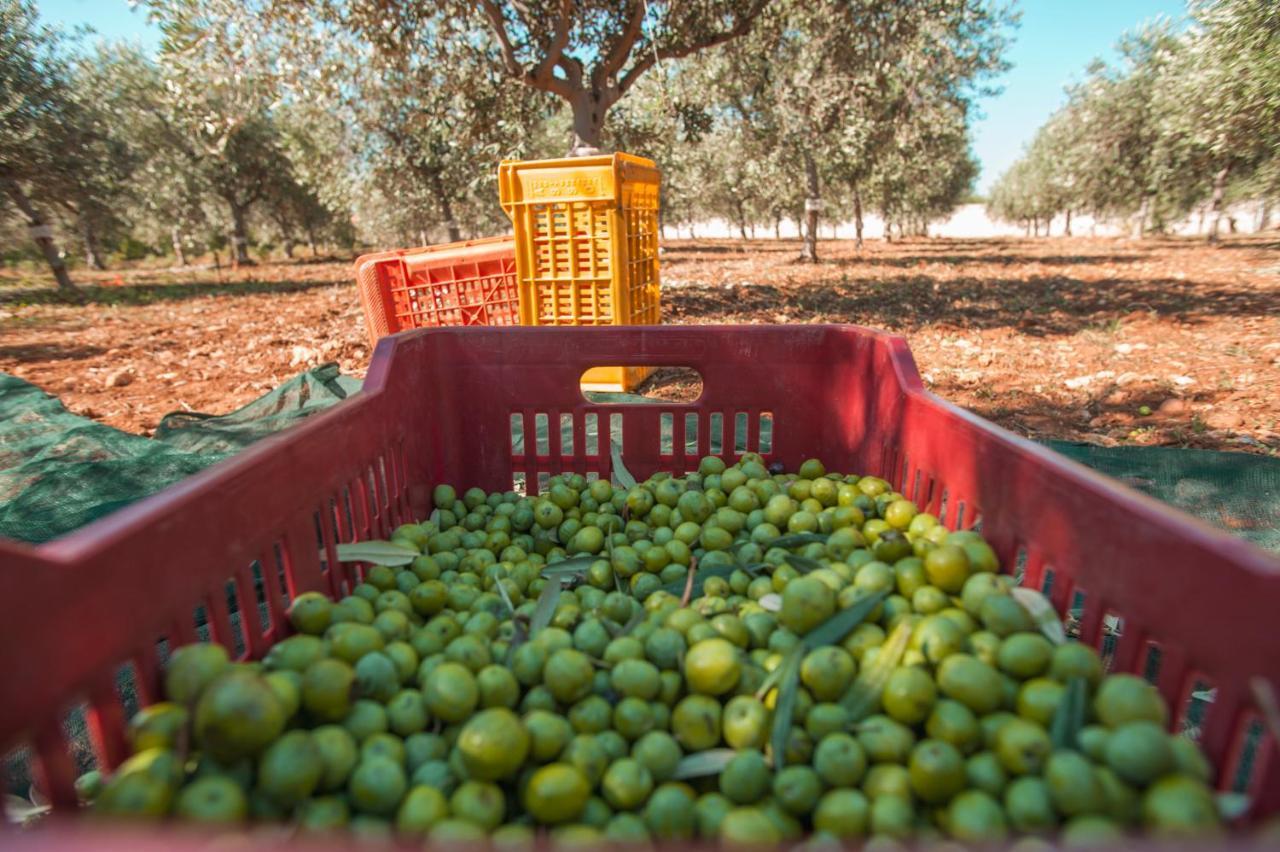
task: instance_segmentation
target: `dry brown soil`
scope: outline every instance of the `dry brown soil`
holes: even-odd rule
[[[1165,444],[1280,454],[1280,240],[1272,237],[1233,238],[1217,249],[1193,240],[1038,239],[928,240],[869,244],[860,252],[849,242],[821,242],[821,264],[797,263],[795,241],[668,240],[662,259],[664,319],[674,323],[847,322],[895,331],[908,338],[927,384],[937,393],[1028,437],[1080,439],[1105,444]],[[67,304],[33,272],[0,271],[0,369],[21,376],[63,399],[71,410],[123,429],[147,434],[167,411],[182,409],[222,413],[240,406],[310,366],[336,360],[346,373],[363,374],[370,352],[348,259],[274,263],[233,270],[138,268],[79,276],[87,298],[83,304]],[[679,376],[668,378],[664,395],[683,392]]]

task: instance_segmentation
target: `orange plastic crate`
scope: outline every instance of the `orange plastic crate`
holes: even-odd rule
[[[420,248],[406,249],[366,255],[356,261],[357,281],[371,341],[409,328],[473,325],[505,326],[519,324],[519,295],[516,281],[514,241],[509,235]]]
[[[499,168],[500,201],[514,225],[522,325],[657,325],[661,319],[658,256],[660,173],[653,161],[623,153],[602,156],[536,161],[504,161]],[[631,367],[596,367],[583,377],[587,389],[633,389],[650,370]]]

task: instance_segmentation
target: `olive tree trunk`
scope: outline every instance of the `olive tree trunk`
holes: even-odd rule
[[[183,267],[187,266],[187,260],[185,255],[181,232],[177,227],[171,228],[171,240],[176,262],[179,267]]]
[[[78,294],[79,290],[72,282],[61,255],[53,239],[51,227],[46,219],[16,181],[7,178],[4,182],[4,189],[19,210],[27,218],[29,232],[46,259],[60,290]]]
[[[1225,190],[1230,167],[1222,167],[1214,176],[1210,208],[1212,216],[1208,238],[1208,242],[1212,244],[1220,241],[1219,231],[1223,214]]]
[[[570,100],[573,120],[573,139],[568,156],[593,156],[601,151],[604,121],[608,110],[617,99],[610,100],[601,93],[589,90],[585,90],[576,93]]]
[[[811,154],[806,151],[804,159],[806,178],[805,227],[804,242],[800,257],[802,261],[816,263],[818,259],[816,248],[816,244],[818,233],[820,198],[820,184],[816,163]]]
[[[101,254],[96,234],[93,229],[91,224],[85,216],[80,217],[81,236],[85,252],[86,264],[93,269],[101,271],[107,268]]]
[[[455,220],[450,197],[446,189],[441,174],[437,171],[432,174],[432,190],[440,209],[440,213],[446,226],[450,242],[459,242],[462,238],[459,226]]]
[[[243,265],[251,265],[252,261],[248,254],[248,238],[247,221],[248,209],[245,205],[229,202],[232,216],[231,247],[233,268]]]

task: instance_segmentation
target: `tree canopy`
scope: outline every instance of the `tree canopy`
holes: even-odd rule
[[[509,227],[496,202],[495,163],[601,149],[649,155],[663,168],[663,222],[680,227],[720,218],[743,237],[793,221],[805,235],[804,258],[816,260],[820,221],[854,221],[859,241],[866,212],[882,216],[889,237],[919,233],[969,195],[978,169],[968,146],[975,105],[1001,70],[1017,17],[997,0],[440,0],[143,0],[164,38],[156,56],[123,44],[89,43],[41,24],[32,0],[0,0],[0,234],[7,235],[6,257],[38,250],[63,286],[71,287],[63,248],[97,268],[117,258],[226,251],[233,263],[251,263],[254,250],[409,244],[499,232]],[[990,194],[989,210],[1038,234],[1072,212],[1131,224],[1136,234],[1160,230],[1197,208],[1209,214],[1212,239],[1231,200],[1275,198],[1280,187],[1280,17],[1269,0],[1192,0],[1186,20],[1156,22],[1124,37],[1115,63],[1094,62]]]
[[[1161,21],[1124,37],[1119,45],[1120,61],[1113,66],[1097,61],[1088,68],[1083,80],[1069,90],[1067,102],[1040,130],[1023,155],[999,180],[992,191],[993,208],[1005,219],[1029,223],[1033,230],[1061,213],[1082,212],[1104,219],[1129,220],[1136,235],[1163,228],[1199,206],[1210,214],[1209,240],[1217,239],[1226,202],[1235,197],[1270,199],[1276,195],[1280,170],[1280,14],[1270,0],[1192,0],[1186,22]]]

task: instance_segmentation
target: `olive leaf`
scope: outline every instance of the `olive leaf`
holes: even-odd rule
[[[1010,594],[1027,612],[1040,631],[1054,644],[1064,644],[1068,639],[1060,617],[1047,597],[1035,589],[1016,587],[1011,590]]]
[[[685,756],[678,763],[673,776],[674,780],[680,780],[717,775],[721,773],[737,753],[734,749],[726,748],[720,748],[696,753]]]
[[[620,629],[617,636],[627,636],[640,624],[645,620],[646,615],[644,610],[640,609],[633,613],[631,617]]]
[[[543,578],[558,577],[567,577],[571,579],[581,579],[592,564],[602,557],[592,555],[586,555],[564,559],[548,565],[543,568],[540,574]]]
[[[792,725],[792,721],[798,694],[800,669],[804,646],[797,646],[790,651],[787,657],[779,667],[781,671],[778,688],[779,692],[775,706],[771,735],[771,743],[775,770],[780,770],[785,767],[785,753]]]
[[[418,550],[383,540],[371,540],[359,542],[338,544],[336,548],[337,557],[340,562],[364,562],[389,567],[400,567],[410,563],[421,554]]]
[[[616,443],[610,441],[610,446],[613,476],[618,482],[621,487],[628,490],[636,486],[636,480],[623,463],[621,452],[621,447]]]
[[[796,533],[775,538],[765,543],[766,549],[775,547],[784,549],[816,543],[825,545],[829,536],[817,533]]]
[[[1225,822],[1231,823],[1245,816],[1252,806],[1252,798],[1246,794],[1238,792],[1218,792],[1215,796],[1215,804],[1220,817]]]
[[[516,614],[516,610],[503,583],[500,581],[496,583],[498,591],[511,616],[514,617]]]
[[[555,612],[561,593],[561,580],[559,576],[554,576],[548,579],[538,599],[533,613],[530,619],[530,636],[535,635],[549,624]]]
[[[792,567],[801,573],[807,573],[824,568],[821,562],[810,558],[792,554],[786,554],[783,559]]]
[[[857,723],[873,713],[878,708],[885,684],[904,656],[916,621],[912,618],[905,618],[897,624],[881,646],[870,664],[862,668],[853,684],[839,703],[848,711],[850,723]]]
[[[865,620],[889,595],[889,590],[882,589],[854,602],[852,606],[836,613],[802,637],[802,645],[809,650],[841,642],[848,634]]]
[[[52,810],[49,804],[38,804],[18,796],[6,793],[3,800],[3,806],[5,821],[18,825],[25,825],[39,819]]]
[[[517,649],[528,640],[529,636],[527,627],[528,619],[522,615],[517,615],[512,619],[513,633],[509,643],[506,658],[506,664],[509,669],[514,661]]]
[[[1052,718],[1049,732],[1051,741],[1055,749],[1066,749],[1079,750],[1078,736],[1085,723],[1087,706],[1087,684],[1084,678],[1077,676],[1069,679],[1065,692],[1056,709]]]
[[[777,685],[785,671],[784,660],[768,672],[755,693],[755,699],[763,701],[771,689],[774,689]]]

